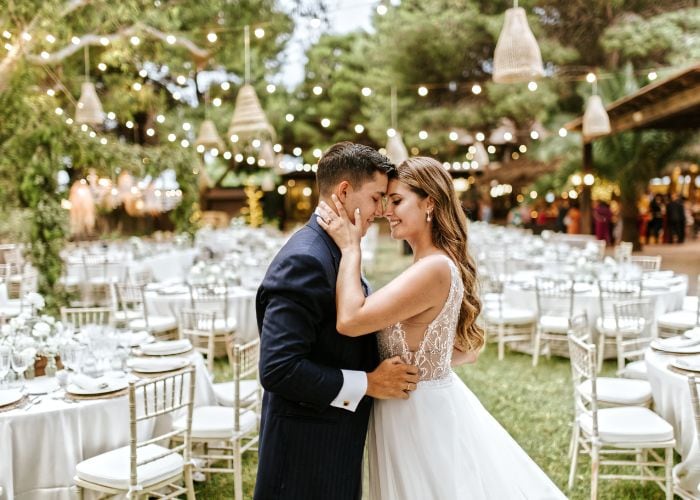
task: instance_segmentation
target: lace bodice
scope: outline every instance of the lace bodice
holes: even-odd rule
[[[445,256],[449,263],[451,271],[451,285],[447,299],[442,309],[432,322],[428,325],[417,351],[410,351],[407,344],[405,331],[402,323],[397,323],[379,332],[378,337],[379,352],[382,360],[395,356],[401,356],[403,361],[418,366],[421,381],[438,380],[449,376],[451,372],[451,360],[456,331],[464,289],[458,268],[451,259]]]

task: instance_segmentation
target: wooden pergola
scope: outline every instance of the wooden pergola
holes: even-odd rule
[[[667,78],[650,84],[630,95],[617,100],[606,107],[611,126],[610,135],[637,129],[660,129],[679,130],[700,128],[700,63],[686,68]],[[591,233],[591,190],[589,186],[584,186],[581,201],[582,218],[581,223],[582,232]],[[592,141],[604,136],[590,137],[583,136],[583,173],[591,172],[593,164]],[[581,132],[583,119],[580,117],[564,125],[567,130]]]

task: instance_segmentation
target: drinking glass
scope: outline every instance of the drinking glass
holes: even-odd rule
[[[33,358],[27,350],[22,350],[16,349],[12,351],[11,360],[11,364],[13,369],[18,375],[18,383],[20,388],[23,388],[25,383],[24,372],[28,369],[29,365]]]
[[[4,387],[3,386],[3,381],[8,373],[10,369],[11,365],[11,357],[12,349],[8,346],[0,346],[0,388]]]
[[[61,359],[63,364],[73,372],[78,373],[80,369],[86,349],[85,346],[78,344],[67,344],[62,348]]]

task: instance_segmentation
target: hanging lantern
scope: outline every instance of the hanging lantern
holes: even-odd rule
[[[490,135],[488,142],[495,145],[501,145],[510,142],[515,142],[516,134],[515,124],[509,119],[505,118],[501,120],[499,127],[493,130]]]
[[[273,150],[273,147],[270,141],[264,141],[260,149],[259,159],[264,161],[264,167],[268,168],[272,168],[276,165],[277,159],[275,154]]]
[[[224,149],[224,143],[219,135],[213,120],[208,119],[203,121],[200,127],[199,133],[195,143],[196,146],[202,145],[208,149],[216,148],[220,151]]]
[[[386,149],[386,156],[397,166],[407,159],[409,158],[407,149],[402,140],[401,135],[398,131],[392,136],[388,138]]]
[[[605,108],[599,95],[595,94],[589,97],[582,122],[582,130],[584,137],[591,138],[607,135],[611,133],[611,127],[609,117]]]
[[[75,122],[79,124],[87,124],[93,126],[102,125],[104,118],[104,114],[101,102],[98,97],[93,82],[86,81],[82,83],[81,94],[76,109]]]
[[[239,91],[237,97],[234,111],[228,132],[228,136],[237,136],[237,141],[233,142],[234,148],[239,144],[244,143],[254,138],[263,138],[274,139],[275,133],[273,128],[268,121],[259,101],[256,93],[253,87],[249,84],[244,84]]]
[[[476,161],[479,167],[482,168],[486,167],[490,162],[488,154],[482,142],[478,141],[475,145],[476,150],[474,154],[474,161]]]
[[[497,83],[512,83],[527,82],[545,75],[539,46],[528,24],[524,8],[515,7],[506,10],[504,24],[495,49],[493,64],[493,80]]]
[[[69,193],[70,209],[70,230],[72,235],[77,236],[87,236],[93,231],[95,224],[95,219],[96,215],[94,200],[88,184],[84,181],[76,181],[72,186]]]
[[[467,131],[463,129],[456,129],[455,132],[457,132],[458,136],[456,143],[460,145],[469,145],[474,144],[475,140],[472,134]]]

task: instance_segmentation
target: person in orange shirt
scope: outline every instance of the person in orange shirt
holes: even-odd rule
[[[567,230],[567,234],[580,234],[580,223],[581,213],[579,207],[578,201],[573,198],[570,202],[570,206],[564,221]]]

